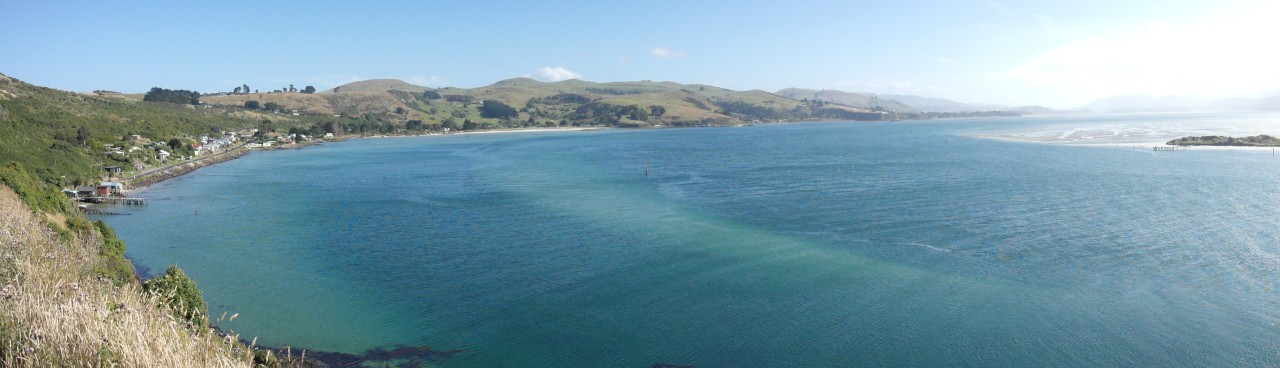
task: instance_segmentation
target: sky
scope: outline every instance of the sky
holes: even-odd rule
[[[109,90],[140,93],[152,87],[227,92],[244,83],[261,90],[312,85],[322,90],[360,79],[393,78],[431,87],[479,87],[516,76],[552,81],[574,78],[598,82],[650,80],[706,84],[737,90],[777,90],[790,87],[940,97],[964,102],[1075,108],[1102,97],[1130,94],[1258,97],[1280,92],[1280,51],[1273,38],[1280,33],[1280,2],[1237,0],[1195,1],[1130,1],[1108,0],[1058,1],[656,1],[634,2],[576,1],[501,2],[483,1],[230,1],[200,2],[0,0],[0,73],[38,85],[74,91]]]

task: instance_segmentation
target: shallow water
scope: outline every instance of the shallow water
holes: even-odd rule
[[[1107,116],[922,122],[786,124],[738,128],[508,134],[357,140],[290,151],[259,152],[147,188],[148,207],[118,209],[130,215],[105,217],[128,244],[128,257],[153,271],[175,262],[199,283],[214,315],[240,313],[236,321],[216,323],[261,343],[354,353],[408,345],[467,351],[434,362],[443,366],[578,367],[676,365],[756,367],[880,365],[981,366],[1263,366],[1280,364],[1280,298],[1275,291],[1280,261],[1280,159],[1263,152],[1191,151],[1081,147],[974,139],[973,135],[1034,131],[1099,130],[1119,124]],[[1263,127],[1268,116],[1178,114],[1123,117],[1149,125],[1244,121]]]

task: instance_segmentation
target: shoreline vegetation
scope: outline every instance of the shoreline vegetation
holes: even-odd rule
[[[270,147],[244,148],[239,148],[212,156],[155,169],[154,171],[122,180],[131,190],[138,190],[163,181],[181,176],[203,168],[240,158],[252,151],[265,151],[299,149],[319,144],[357,139],[401,138],[464,135],[530,133],[563,132],[591,131],[602,130],[609,128],[525,128],[497,129],[477,131],[465,131],[449,133],[406,134],[371,135],[358,136],[352,135]]]
[[[1280,138],[1276,138],[1268,135],[1259,135],[1255,136],[1238,137],[1220,136],[1192,136],[1180,138],[1168,141],[1166,144],[1170,146],[1205,146],[1228,147],[1280,147]]]

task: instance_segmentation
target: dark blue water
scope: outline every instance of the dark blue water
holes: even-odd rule
[[[157,270],[175,262],[198,282],[215,315],[239,313],[236,321],[215,323],[265,344],[357,353],[376,348],[427,345],[439,350],[467,350],[433,363],[445,366],[569,367],[645,367],[659,363],[704,367],[927,366],[1266,366],[1280,364],[1280,294],[1280,160],[1265,151],[1181,151],[1038,144],[970,138],[1003,130],[1098,124],[1106,116],[928,122],[790,124],[738,128],[508,134],[356,140],[291,151],[259,152],[146,189],[149,206],[110,218],[136,263]],[[1125,116],[1149,123],[1235,116]]]

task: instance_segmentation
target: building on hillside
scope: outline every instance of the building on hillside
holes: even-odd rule
[[[76,193],[78,197],[88,197],[96,195],[96,188],[92,186],[80,186],[76,188]]]
[[[168,151],[163,150],[159,150],[156,155],[156,159],[163,161],[167,160],[171,155]]]
[[[104,168],[107,173],[112,176],[118,175],[122,173],[123,169],[121,166],[106,166]]]

